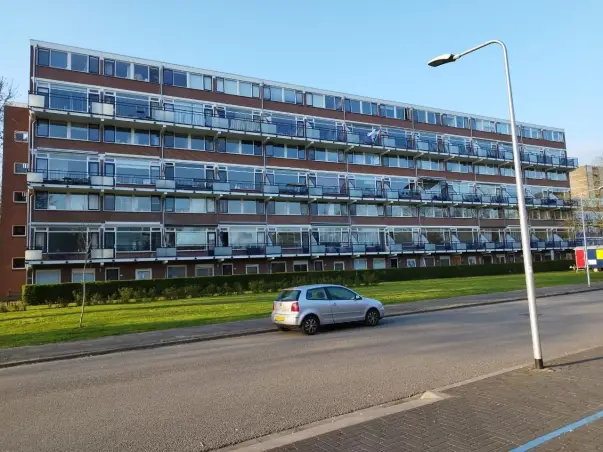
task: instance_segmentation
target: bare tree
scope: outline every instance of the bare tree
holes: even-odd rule
[[[85,311],[86,299],[86,269],[88,264],[91,257],[92,242],[87,232],[85,230],[83,233],[78,235],[78,249],[80,252],[84,252],[84,265],[82,275],[82,300],[80,316],[79,321],[79,328],[82,328],[83,324],[83,319]]]
[[[4,112],[6,105],[13,101],[17,95],[17,90],[13,83],[8,81],[5,77],[0,76],[0,169],[2,166],[3,149],[4,117]],[[0,170],[0,185],[1,183],[2,175]],[[0,197],[0,208],[2,201]],[[0,210],[0,216],[1,214],[1,208]]]

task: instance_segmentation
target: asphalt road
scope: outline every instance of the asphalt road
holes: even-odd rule
[[[373,329],[359,327],[330,330],[311,338],[294,332],[261,335],[11,368],[0,370],[0,451],[202,451],[238,442],[369,406],[399,399],[420,392],[512,366],[532,362],[526,301],[394,318]],[[545,358],[603,345],[603,291],[540,300],[540,318]]]

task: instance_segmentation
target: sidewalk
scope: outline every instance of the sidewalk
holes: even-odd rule
[[[310,437],[313,429],[278,435],[230,448],[239,451],[301,452],[332,451],[358,452],[447,451],[504,451],[521,452],[530,450],[541,451],[603,451],[603,348],[597,348],[548,363],[547,369],[539,371],[524,368],[442,390],[440,394],[431,394],[432,399],[421,399],[399,404],[394,408],[397,412],[343,428],[337,428],[339,420],[323,421],[323,432],[326,427],[330,432]],[[290,441],[301,435],[308,438],[297,442]],[[282,444],[277,448],[271,448],[277,443]],[[383,411],[393,411],[391,406]],[[403,409],[406,404],[412,409]]]
[[[258,319],[182,328],[178,328],[159,331],[111,336],[91,340],[77,341],[4,349],[0,349],[0,368],[24,364],[99,355],[117,352],[151,348],[232,337],[273,332],[277,331],[268,318]],[[386,305],[386,317],[406,315],[473,306],[525,300],[525,289],[509,292],[429,300],[391,305]],[[539,298],[585,292],[595,290],[603,290],[603,283],[594,283],[590,290],[584,285],[572,285],[551,287],[536,289]]]

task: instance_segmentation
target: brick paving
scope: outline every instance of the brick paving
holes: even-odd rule
[[[574,422],[603,410],[603,348],[598,348],[550,363],[546,370],[521,369],[444,391],[451,397],[422,407],[389,415],[274,449],[269,452],[317,452],[340,451],[352,452],[415,451],[485,452],[508,451]],[[603,451],[603,418],[544,443],[532,450],[549,452],[556,451]]]

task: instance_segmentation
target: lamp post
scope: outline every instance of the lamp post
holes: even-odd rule
[[[579,194],[581,215],[581,219],[583,236],[583,250],[584,254],[585,268],[587,280],[587,286],[591,288],[591,283],[589,267],[587,251],[588,251],[587,243],[586,228],[585,219],[584,204],[584,200],[583,195],[587,194],[594,191],[600,191],[603,187],[603,185],[594,189],[588,190],[583,192]]]
[[[536,369],[543,369],[544,367],[540,342],[533,272],[531,245],[525,200],[525,196],[523,184],[521,160],[517,140],[517,131],[515,121],[515,116],[507,49],[504,43],[498,40],[491,40],[458,54],[443,54],[429,61],[429,66],[435,67],[454,62],[462,57],[489,45],[496,44],[502,48],[504,60],[511,128],[513,155],[518,202],[522,248],[529,312],[534,360]]]

